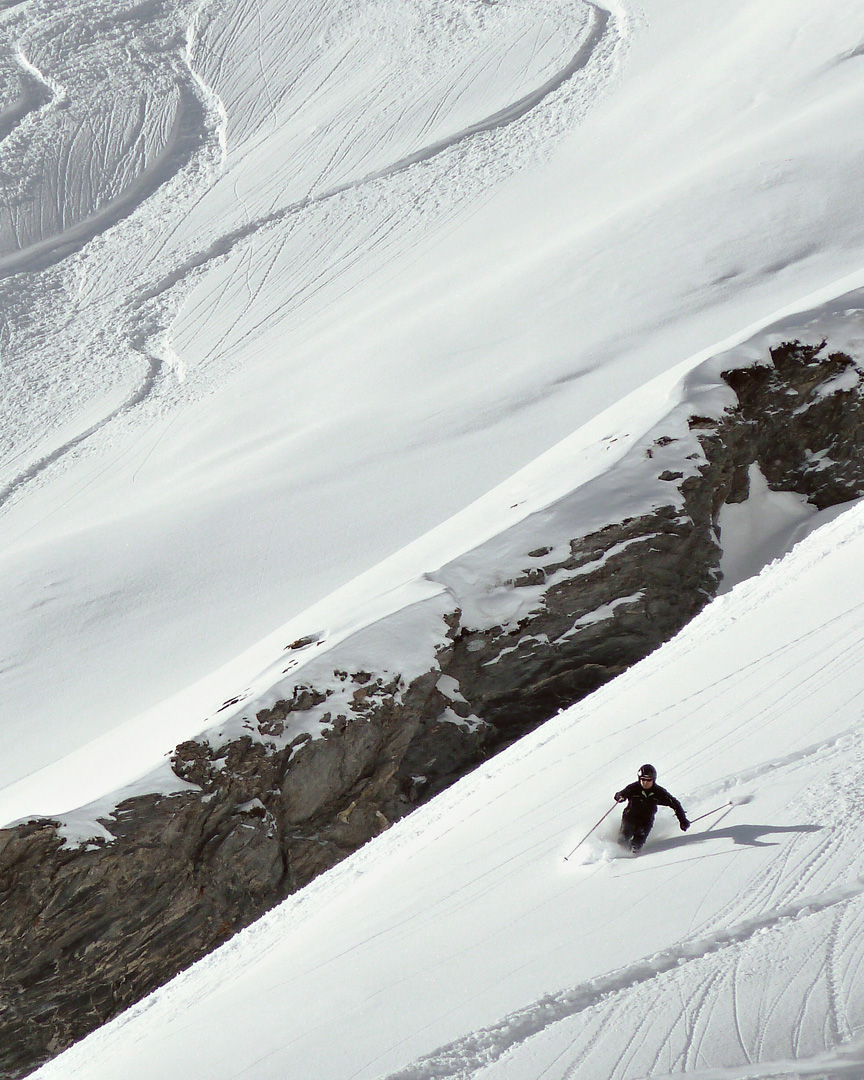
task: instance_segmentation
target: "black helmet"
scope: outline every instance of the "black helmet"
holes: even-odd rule
[[[656,768],[650,764],[645,764],[640,767],[638,774],[639,778],[647,778],[652,780],[656,780],[657,774]]]

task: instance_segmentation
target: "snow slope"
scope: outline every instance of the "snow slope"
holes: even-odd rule
[[[712,7],[690,0],[388,3],[22,1],[0,9],[0,408],[0,692],[4,740],[1,817],[70,807],[134,783],[232,696],[265,675],[292,635],[323,629],[336,639],[437,591],[424,574],[494,538],[511,510],[526,516],[612,466],[681,401],[688,374],[717,352],[801,325],[818,334],[829,317],[860,331],[860,297],[833,302],[863,285],[861,0],[734,0]],[[37,1073],[43,1078],[313,1077],[317,1080],[593,1080],[859,1077],[864,1070],[859,918],[864,885],[860,830],[864,508],[859,504],[822,525],[755,579],[741,581],[667,646],[393,828],[172,983]],[[662,818],[643,857],[616,857],[614,816],[565,864],[568,853],[646,759],[692,814],[718,811],[684,836]],[[764,516],[726,516],[733,578],[743,578],[818,522],[761,492]]]
[[[855,588],[864,556],[864,506],[856,504],[760,574],[715,602],[670,644],[527,738],[396,826],[149,999],[39,1071],[40,1080],[120,1076],[239,1078],[315,1077],[319,1080],[484,1078],[629,1078],[857,1077],[863,1068],[864,984],[860,931],[864,910],[861,814],[864,608]],[[653,760],[692,817],[721,808],[684,835],[663,810],[643,855],[630,859],[613,854],[614,816],[566,863],[564,859],[643,760]]]
[[[70,840],[106,835],[102,821],[125,796],[183,788],[165,760],[181,740],[197,737],[215,747],[250,736],[272,750],[305,733],[316,738],[328,730],[337,700],[350,712],[350,685],[339,681],[338,671],[372,671],[398,678],[406,685],[436,665],[436,652],[448,646],[446,613],[459,610],[461,625],[470,630],[514,629],[547,605],[547,591],[558,582],[595,570],[597,563],[545,573],[533,584],[526,583],[540,551],[549,566],[568,559],[574,542],[609,525],[653,514],[660,506],[685,511],[681,490],[667,482],[666,471],[695,478],[706,465],[705,452],[690,417],[721,419],[736,399],[722,372],[766,361],[772,348],[790,340],[827,341],[826,352],[841,350],[854,360],[849,370],[823,386],[823,394],[857,388],[864,374],[864,288],[832,295],[830,289],[736,344],[705,357],[694,356],[623,399],[459,513],[294,618],[208,678],[160,707],[117,727],[0,792],[0,822],[11,822],[39,812],[60,819]],[[725,592],[844,510],[843,504],[819,511],[794,492],[770,492],[757,466],[751,467],[751,495],[743,504],[723,505],[718,516]],[[314,686],[336,695],[295,715],[278,736],[254,722],[256,714],[294,696],[298,686]],[[613,589],[611,607],[640,600],[640,593],[618,595]],[[609,606],[602,605],[575,624],[607,618]]]
[[[163,729],[165,747],[237,689],[235,669],[168,703],[309,607],[466,505],[649,378],[859,269],[863,220],[858,187],[862,158],[859,0],[816,7],[801,0],[735,0],[714,10],[688,0],[594,6],[575,0],[435,4],[133,3],[25,0],[0,11],[0,79],[2,439],[0,474],[0,689],[5,747],[0,783],[8,785],[127,722]]]

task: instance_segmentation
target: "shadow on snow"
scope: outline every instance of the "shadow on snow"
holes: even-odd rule
[[[646,851],[657,852],[685,846],[711,839],[730,838],[736,846],[757,847],[777,846],[777,842],[764,841],[762,837],[798,833],[810,833],[822,830],[825,826],[810,824],[783,826],[744,824],[713,830],[709,829],[702,832],[664,839],[646,846]]]

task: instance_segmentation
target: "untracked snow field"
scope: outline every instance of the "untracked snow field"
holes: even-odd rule
[[[766,345],[777,327],[818,336],[841,325],[863,361],[864,0],[603,0],[87,0],[0,0],[0,822],[116,801],[239,693],[261,693],[291,634],[345,635],[435,590],[431,572],[475,551],[510,524],[617,466],[650,426],[681,404],[689,373],[726,350]],[[187,1080],[645,1080],[858,1080],[864,1073],[864,663],[864,506],[817,518],[794,500],[773,497],[754,474],[749,507],[723,509],[729,590],[665,647],[414,813],[167,986],[39,1071],[42,1080]],[[715,812],[682,835],[663,814],[642,856],[622,857],[614,845],[616,813],[565,862],[564,858],[646,759],[692,815]],[[424,643],[401,641],[393,667]]]

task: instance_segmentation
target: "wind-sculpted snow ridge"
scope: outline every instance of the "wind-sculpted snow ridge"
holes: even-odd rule
[[[515,122],[472,136],[405,170],[343,191],[249,233],[250,224],[389,167],[521,102],[567,68],[602,17],[575,0],[359,4],[184,4],[167,34],[167,6],[112,5],[110,11],[34,3],[7,10],[28,58],[77,102],[71,50],[56,63],[47,45],[27,39],[27,16],[69,18],[65,41],[101,42],[123,88],[126,44],[139,64],[157,37],[155,80],[175,70],[208,113],[209,139],[198,155],[131,214],[53,267],[1,281],[3,369],[1,607],[22,613],[0,636],[0,693],[8,704],[10,740],[18,749],[0,768],[10,783],[150,708],[173,709],[170,698],[482,494],[627,392],[684,357],[854,269],[858,226],[849,186],[858,169],[857,57],[838,62],[860,43],[837,6],[815,12],[796,0],[741,33],[739,22],[679,22],[659,7],[660,38],[618,2],[587,64]],[[9,148],[65,110],[48,107],[28,115],[0,146]],[[237,691],[233,679],[188,712],[205,715]],[[783,44],[812,15],[816,50]],[[2,102],[18,100],[20,67],[11,53]],[[53,726],[63,713],[58,741],[26,738],[33,724]],[[68,649],[64,626],[83,628]],[[849,136],[824,146],[832,128]]]
[[[5,231],[7,235],[14,234],[16,249],[0,257],[0,278],[41,270],[63,260],[136,209],[160,187],[197,152],[201,145],[205,114],[196,95],[180,86],[173,104],[173,122],[165,134],[163,147],[139,173],[114,197],[95,203],[92,213],[84,214],[72,224],[66,224],[63,214],[57,224],[57,231],[43,238],[21,242],[18,237],[27,228],[28,222],[21,228],[18,222],[8,222]],[[6,249],[14,246],[7,240]]]
[[[24,119],[29,114],[41,108],[50,102],[53,96],[51,87],[31,69],[22,54],[22,72],[20,76],[20,96],[13,102],[0,109],[0,142],[8,137]]]
[[[19,249],[0,256],[0,278],[39,271],[66,259],[136,210],[183,169],[212,140],[220,147],[210,168],[218,174],[224,164],[224,109],[193,67],[198,10],[186,29],[185,70],[172,59],[176,17],[168,20],[169,42],[159,40],[167,28],[148,19],[146,40],[133,47],[125,38],[123,24],[137,22],[149,9],[134,5],[129,13],[118,13],[113,4],[107,17],[97,22],[83,54],[71,62],[70,85],[75,87],[74,102],[68,90],[33,66],[19,45],[15,56],[24,71],[22,99],[0,114],[0,140],[13,132],[28,114],[46,106],[63,106],[59,120],[42,118],[38,134],[27,133],[29,162],[39,152],[40,158],[31,166],[39,172],[50,171],[52,154],[62,169],[76,171],[76,155],[88,158],[86,171],[92,190],[79,196],[81,220],[67,222],[68,187],[78,182],[74,176],[59,179],[56,192],[42,190],[37,206],[22,204],[20,215],[51,219],[50,196],[57,194],[59,231],[29,244],[19,238],[29,227],[17,221],[10,228]],[[0,487],[0,507],[37,477],[113,423],[146,402],[164,374],[164,359],[149,354],[141,383],[124,400],[88,426],[34,460]],[[28,26],[28,37],[38,42],[65,31],[74,39],[83,37],[75,9],[49,15],[47,23]],[[99,116],[107,131],[108,150],[97,145],[80,146],[82,129],[99,126],[93,115]],[[111,49],[124,48],[127,57],[122,80],[114,70],[101,71],[101,64],[114,59]],[[150,55],[144,66],[151,80],[135,79],[128,61],[140,50]],[[171,51],[163,59],[166,71],[154,74],[154,57],[167,44]],[[70,146],[64,146],[75,104],[82,115],[74,119]],[[153,138],[154,118],[162,130]],[[94,11],[87,6],[86,19],[93,20]],[[18,290],[13,284],[8,295],[13,299]],[[119,139],[112,129],[122,130]]]
[[[400,135],[398,116],[394,122],[387,109],[391,109],[396,91],[392,87],[381,106],[386,115],[391,137],[384,139],[373,124],[374,114],[365,118],[367,132],[362,139],[355,128],[351,136],[359,165],[373,152],[380,153],[378,144],[408,151],[398,159],[333,185],[326,182],[333,166],[342,161],[341,154],[317,172],[323,191],[287,201],[282,193],[279,207],[255,216],[254,202],[262,203],[261,192],[241,194],[249,152],[240,136],[240,148],[227,146],[228,113],[218,91],[223,63],[214,68],[209,51],[227,16],[206,4],[181,5],[160,21],[149,18],[148,9],[132,6],[128,13],[113,10],[100,21],[88,6],[86,25],[73,4],[26,28],[29,47],[39,56],[51,47],[52,68],[66,83],[69,97],[62,111],[52,98],[50,115],[41,116],[36,130],[23,132],[19,143],[7,149],[9,171],[23,176],[28,169],[51,177],[53,154],[61,164],[56,186],[42,184],[36,199],[29,193],[20,206],[13,200],[7,205],[9,250],[0,254],[0,277],[33,272],[65,259],[99,235],[134,213],[136,231],[151,231],[155,220],[135,212],[160,189],[171,199],[170,182],[208,142],[216,142],[216,160],[198,179],[198,192],[186,183],[185,197],[193,196],[191,225],[187,223],[182,241],[176,224],[158,241],[158,257],[152,260],[151,284],[138,283],[130,295],[90,300],[88,322],[104,337],[110,319],[126,328],[120,337],[146,360],[146,373],[122,404],[105,409],[99,422],[83,424],[73,437],[47,450],[20,470],[3,487],[6,500],[72,451],[91,444],[95,435],[148,400],[155,389],[163,391],[154,405],[154,411],[191,395],[163,376],[183,372],[182,361],[175,368],[166,358],[176,356],[168,329],[183,296],[163,298],[191,276],[200,283],[200,273],[261,232],[277,226],[292,229],[291,218],[377,182],[391,181],[413,165],[428,161],[480,134],[493,135],[534,111],[593,61],[595,67],[607,63],[617,41],[609,30],[610,13],[588,6],[592,16],[571,18],[577,32],[568,36],[582,41],[571,58],[552,74],[548,74],[550,55],[557,58],[557,46],[550,50],[550,30],[544,43],[535,42],[534,55],[520,73],[520,81],[536,72],[548,75],[540,86],[478,120],[425,146],[421,137],[446,126],[446,115],[461,116],[472,109],[465,87],[454,113],[455,88],[442,85],[445,101],[418,101],[418,114],[430,113],[423,125]],[[494,173],[501,179],[520,164],[520,154],[536,155],[538,146],[537,132],[523,133],[510,147],[501,146],[491,162],[487,150],[475,155],[484,173],[472,181],[464,175],[449,177],[450,199],[459,204],[487,189]],[[109,94],[81,58],[78,66],[59,52],[63,37],[85,42],[85,59],[97,70],[102,63],[114,70]],[[416,194],[397,191],[382,200],[378,191],[373,198],[388,220],[412,211]],[[92,110],[83,128],[106,127],[106,142],[114,142],[106,151],[92,129],[85,147],[76,111]],[[557,134],[571,126],[582,105],[578,91],[557,122]],[[491,100],[500,99],[506,73],[478,79]],[[136,69],[124,70],[117,57],[124,55],[146,58],[146,77],[136,79]],[[21,307],[29,286],[16,277],[9,298],[11,311]],[[179,57],[173,47],[181,19],[185,19],[186,48]],[[64,169],[90,178],[92,189],[75,190],[80,179],[66,179]],[[345,138],[345,119],[334,115],[331,126],[339,142]],[[32,65],[28,69],[44,88],[57,82]],[[189,246],[198,246],[197,235],[212,237],[198,254],[188,254]],[[495,43],[482,42],[489,54],[480,68],[493,64]],[[336,213],[358,218],[358,207],[349,203]],[[279,227],[270,237],[282,247],[286,239]],[[320,272],[311,272],[315,292],[321,291]],[[268,169],[278,160],[271,147],[267,152]],[[84,278],[90,280],[94,260],[90,255]],[[255,173],[256,188],[266,188],[259,170]],[[284,307],[285,284],[279,286],[279,306]],[[56,227],[43,237],[47,223],[56,218]],[[260,310],[256,311],[255,322],[268,322]],[[236,13],[231,14],[232,33],[237,32]],[[268,92],[285,94],[272,82]],[[116,232],[116,243],[123,244],[127,238]],[[8,371],[15,372],[15,358],[11,356]],[[226,228],[228,222],[242,220],[236,228]],[[84,165],[75,155],[90,154]],[[236,316],[228,316],[227,325],[238,323]],[[155,116],[161,129],[151,132]],[[22,405],[33,395],[22,392]],[[225,363],[213,370],[224,375]],[[449,36],[437,31],[446,46]],[[233,349],[222,350],[227,361]],[[11,115],[17,115],[18,105],[11,106]],[[261,298],[261,284],[254,291]],[[503,43],[505,53],[513,46]]]
[[[313,317],[332,296],[332,289],[356,280],[353,268],[385,266],[389,252],[413,245],[413,238],[457,215],[515,171],[534,163],[581,120],[609,81],[626,43],[625,20],[596,5],[562,6],[555,2],[536,13],[558,29],[558,35],[546,31],[510,84],[504,77],[513,63],[510,54],[522,55],[527,31],[511,41],[491,38],[495,15],[483,14],[476,29],[479,55],[470,66],[453,49],[455,44],[422,6],[411,6],[412,32],[434,46],[424,59],[412,48],[410,61],[404,55],[407,41],[396,38],[392,61],[385,52],[368,58],[372,67],[387,63],[386,87],[370,97],[364,84],[348,112],[327,113],[307,132],[288,115],[265,144],[241,142],[220,185],[242,193],[242,216],[236,202],[219,215],[240,222],[140,294],[137,307],[188,281],[193,290],[183,298],[170,329],[173,348],[198,370],[236,366],[245,349],[257,353],[287,319]],[[274,175],[272,156],[264,158],[261,149],[272,141],[282,142],[301,165],[296,173]],[[360,56],[341,52],[337,36],[334,62],[350,87],[358,80]],[[208,267],[215,272],[223,307],[217,322],[210,318]],[[209,56],[210,77],[227,101],[239,93]],[[328,89],[333,73],[302,57],[303,83],[321,78]],[[539,85],[508,101],[504,94],[522,85],[534,70],[545,75]],[[195,209],[198,215],[225,198],[218,187]],[[447,86],[439,89],[443,46],[449,48]],[[332,232],[333,219],[356,223],[347,235]],[[487,115],[475,115],[488,102],[500,105]],[[370,13],[351,12],[364,29]],[[461,45],[469,57],[475,44],[469,35]],[[572,41],[577,47],[568,55],[560,55]],[[464,11],[453,19],[458,31]],[[255,185],[250,187],[249,174],[255,168]]]
[[[107,499],[98,530],[128,512],[136,517],[152,494],[160,504],[184,453],[166,471],[156,464],[164,443],[158,430],[186,431],[185,410],[196,412],[239,370],[260,372],[295,330],[380,274],[473,211],[518,170],[541,160],[584,119],[618,71],[626,42],[626,20],[569,0],[465,6],[462,0],[375,8],[350,4],[142,5],[27,5],[7,11],[0,32],[9,50],[8,70],[0,71],[0,100],[16,110],[22,72],[17,47],[41,75],[46,103],[23,117],[0,144],[6,210],[0,209],[0,260],[10,273],[0,281],[3,356],[0,485],[6,552],[17,550],[18,527],[55,481]],[[245,573],[250,560],[201,541],[185,499],[170,512],[177,541],[148,543],[149,571],[131,551],[165,519],[153,503],[142,529],[129,523],[119,556],[88,554],[115,583],[60,602],[87,605],[87,615],[23,600],[24,621],[41,624],[32,634],[19,624],[4,654],[61,642],[53,616],[86,625],[110,649],[126,637],[92,616],[93,595],[103,596],[109,622],[138,610],[137,627],[172,635],[170,618],[149,619],[127,593],[146,581],[155,616],[160,579],[185,545],[224,553],[228,566]],[[76,726],[110,726],[158,702],[285,621],[285,599],[267,588],[265,606],[240,602],[257,627],[241,628],[227,653],[190,631],[169,647],[136,646],[134,665],[159,666],[143,695],[129,666],[99,663],[81,637],[87,666],[108,676],[88,682],[99,701],[71,691],[78,719],[64,728],[71,750]],[[50,695],[85,666],[67,650],[53,667]],[[371,555],[357,545],[357,558],[367,566],[425,528],[400,515],[407,533]],[[325,594],[346,578],[324,561],[325,584],[304,570],[304,586]],[[15,593],[45,579],[9,568],[2,578]],[[373,429],[403,445],[404,414]],[[344,386],[312,365],[301,364],[320,388]],[[251,524],[270,504],[255,498],[256,511],[228,511]],[[428,499],[430,524],[453,512],[452,498],[442,512]],[[230,496],[255,485],[196,487]],[[7,697],[11,714],[30,724],[33,714]],[[205,668],[190,667],[176,649],[197,653]],[[257,471],[296,483],[291,468]],[[299,611],[312,600],[286,584]],[[329,453],[300,455],[328,470]],[[65,90],[66,102],[47,97],[51,81]],[[107,495],[116,473],[109,459],[121,468],[121,488]],[[16,657],[6,671],[34,670]],[[84,581],[80,568],[58,581]],[[52,709],[42,693],[25,698]],[[231,586],[220,596],[249,596]],[[220,572],[202,576],[214,586]]]
[[[194,20],[187,29],[183,3],[157,11],[149,5],[69,4],[34,13],[30,10],[0,26],[0,39],[17,42],[13,50],[27,93],[0,116],[8,119],[0,149],[0,162],[7,176],[0,220],[0,265],[8,341],[15,341],[18,319],[38,327],[40,311],[54,290],[68,291],[61,274],[47,290],[39,272],[66,260],[135,212],[204,154],[208,142],[219,140],[219,110],[190,63]],[[46,351],[68,356],[72,345],[73,387],[87,386],[88,362],[77,363],[82,333],[91,346],[89,359],[108,402],[85,411],[83,423],[68,438],[68,424],[56,422],[75,406],[65,395],[45,394],[45,367],[9,348],[6,355],[7,400],[20,419],[8,429],[10,476],[0,488],[0,504],[6,503],[40,475],[147,400],[162,374],[163,362],[148,356],[143,374],[124,372],[115,336],[117,300],[84,296],[88,267],[72,269],[78,304],[83,299],[97,320],[71,320],[69,341],[56,329]],[[21,468],[22,447],[34,443],[33,414],[51,412],[53,405],[57,412],[39,451]],[[182,28],[187,34],[187,49],[178,54],[175,39]],[[32,383],[44,390],[34,394]]]

